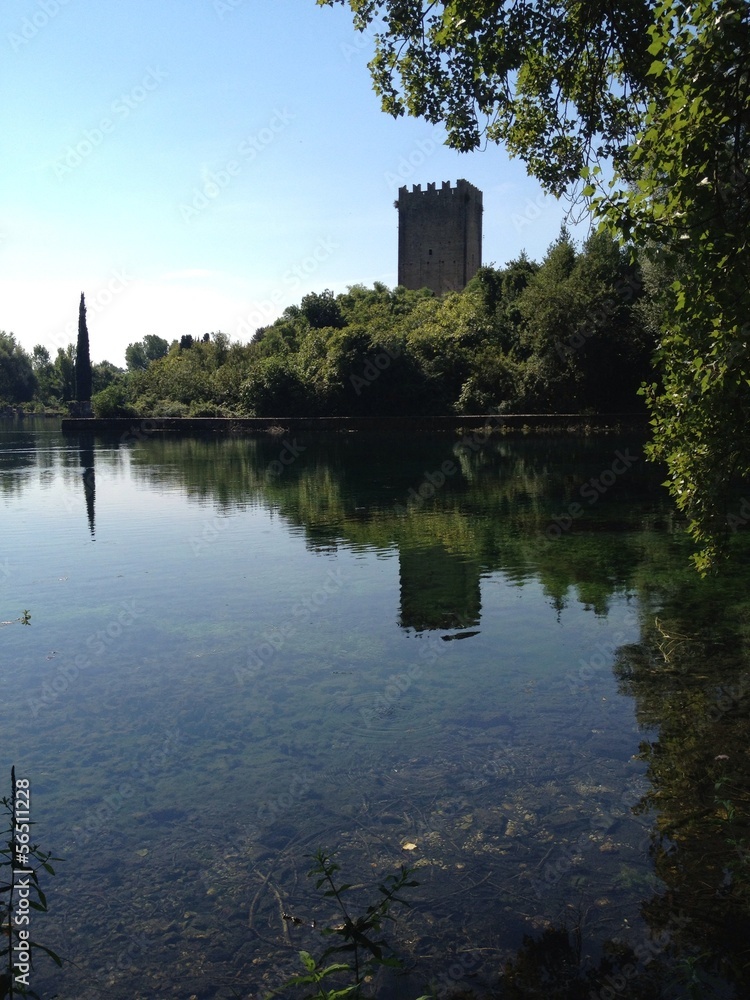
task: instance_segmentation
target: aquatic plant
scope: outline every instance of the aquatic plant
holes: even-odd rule
[[[381,967],[402,968],[402,962],[398,957],[388,954],[392,949],[383,938],[374,939],[374,935],[379,935],[385,922],[395,920],[391,912],[394,904],[411,905],[397,894],[406,888],[420,884],[411,878],[412,871],[402,865],[398,874],[389,875],[376,887],[382,898],[371,904],[359,915],[353,916],[350,906],[342,897],[355,887],[348,883],[337,884],[336,877],[341,867],[320,849],[312,857],[315,863],[308,873],[308,877],[316,877],[316,888],[324,889],[323,895],[334,900],[343,919],[341,923],[324,928],[322,932],[324,936],[337,936],[342,943],[331,944],[316,960],[308,951],[300,951],[300,958],[305,971],[288,979],[283,989],[293,986],[314,986],[316,991],[307,993],[304,1000],[338,1000],[342,997],[358,997],[365,982]],[[334,976],[344,982],[328,990],[323,981]],[[340,954],[348,955],[349,961],[326,964],[331,957]],[[269,997],[278,995],[280,991],[274,991]]]
[[[6,815],[7,826],[3,833],[0,855],[0,868],[6,869],[0,881],[0,923],[2,927],[3,946],[0,950],[0,961],[6,969],[0,975],[0,1000],[17,996],[38,998],[38,994],[30,987],[31,958],[35,950],[48,955],[58,966],[62,965],[61,959],[54,951],[31,939],[29,910],[47,912],[48,907],[46,897],[39,883],[39,873],[42,869],[51,875],[55,873],[50,861],[59,861],[30,840],[30,828],[34,825],[29,815],[30,790],[27,779],[16,779],[15,767],[11,767],[11,796],[2,798],[1,803]]]
[[[22,615],[15,619],[4,621],[0,621],[0,627],[2,627],[17,623],[21,623],[23,625],[30,625],[31,615],[30,610],[24,610]]]

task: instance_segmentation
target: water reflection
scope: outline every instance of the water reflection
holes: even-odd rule
[[[79,447],[80,463],[83,471],[81,475],[82,479],[87,516],[91,538],[95,541],[95,495],[96,489],[95,474],[94,443],[93,438],[81,438]]]
[[[750,992],[750,848],[747,835],[750,812],[750,771],[747,742],[750,725],[750,675],[747,651],[749,612],[746,590],[740,577],[733,573],[721,580],[702,582],[688,576],[673,582],[671,592],[655,614],[643,616],[641,644],[622,650],[615,668],[623,691],[634,698],[642,725],[656,729],[658,735],[641,745],[650,787],[636,809],[655,811],[651,850],[664,889],[644,903],[643,914],[655,933],[669,937],[670,952],[679,956],[686,983],[699,996],[747,996]],[[674,929],[676,914],[683,917],[679,930]]]
[[[599,439],[543,438],[489,439],[477,451],[449,438],[386,441],[361,435],[322,442],[295,438],[296,460],[279,474],[278,455],[285,445],[272,439],[208,441],[149,440],[133,454],[133,474],[151,483],[179,484],[190,497],[212,500],[221,511],[259,502],[279,512],[291,524],[304,530],[310,547],[323,549],[333,545],[398,550],[401,581],[401,626],[421,630],[475,626],[480,620],[479,582],[483,574],[501,571],[520,584],[537,577],[557,612],[573,599],[605,616],[610,595],[631,589],[640,562],[658,556],[672,527],[671,513],[657,471],[640,460],[627,474],[627,480],[582,504],[581,491],[601,474],[605,461],[622,448],[640,456],[641,440],[609,438],[603,450]],[[583,510],[564,533],[550,533],[548,529],[577,501]],[[450,476],[440,472],[448,462],[455,470]]]
[[[432,981],[441,997],[459,989],[501,997],[740,997],[748,993],[748,624],[747,575],[742,564],[722,582],[695,579],[655,471],[638,459],[615,483],[602,481],[618,448],[640,453],[639,442],[617,438],[496,438],[470,450],[448,437],[388,442],[360,436],[319,441],[284,438],[41,443],[22,468],[54,473],[73,494],[76,531],[81,529],[81,489],[91,538],[70,588],[57,577],[37,600],[49,638],[35,660],[7,628],[22,675],[5,677],[8,705],[26,707],[38,688],[34,774],[67,792],[61,805],[49,791],[43,807],[66,832],[71,877],[54,890],[90,987],[115,998],[142,995],[224,997],[278,986],[302,947],[319,953],[322,941],[306,917],[325,919],[325,906],[303,878],[311,849],[337,849],[347,880],[368,882],[406,860],[418,865],[418,903],[394,931],[416,968],[408,987],[378,981],[378,997],[419,996]],[[51,650],[71,650],[91,632],[100,651],[78,678]],[[118,957],[133,954],[124,931],[145,929],[150,950],[122,969]],[[318,610],[311,600],[334,571],[341,582]],[[307,919],[303,927],[284,926],[279,905]],[[91,939],[103,958],[98,966],[80,943]],[[84,995],[72,969],[68,995]],[[29,496],[41,479],[25,477]]]
[[[459,629],[464,630],[479,623],[481,615],[480,565],[462,554],[449,551],[441,544],[430,545],[426,542],[410,547],[405,544],[399,544],[400,600],[399,625],[421,631],[432,629],[447,630]]]

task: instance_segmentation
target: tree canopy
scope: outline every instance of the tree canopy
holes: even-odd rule
[[[662,296],[659,328],[661,384],[650,384],[647,393],[653,416],[653,457],[667,461],[672,493],[702,547],[695,560],[703,571],[715,564],[725,542],[732,486],[750,478],[750,444],[744,431],[750,411],[750,352],[747,317],[750,313],[749,211],[750,7],[745,0],[658,0],[595,0],[556,5],[544,0],[317,0],[319,5],[348,4],[360,31],[374,31],[375,53],[369,67],[384,110],[396,117],[407,113],[446,127],[448,144],[459,150],[477,149],[485,140],[504,144],[550,192],[578,193],[613,234],[669,267],[673,280]]]
[[[13,404],[25,402],[31,400],[37,387],[37,381],[30,357],[17,342],[13,334],[0,331],[0,404]]]
[[[654,343],[653,331],[638,313],[644,294],[640,271],[609,235],[594,235],[579,249],[564,230],[539,265],[523,255],[503,268],[483,267],[463,292],[438,298],[428,290],[390,289],[377,281],[370,289],[358,284],[336,295],[330,290],[309,293],[245,345],[231,344],[224,333],[212,333],[208,340],[185,335],[172,344],[167,354],[134,367],[93,398],[96,415],[193,416],[249,415],[262,416],[347,416],[502,412],[644,412],[636,391],[641,382],[654,377],[650,359]]]
[[[560,193],[579,178],[583,167],[603,157],[621,159],[638,126],[650,91],[648,33],[653,7],[647,0],[606,0],[556,5],[544,0],[447,0],[425,3],[421,0],[316,0],[320,6],[349,5],[357,28],[374,33],[375,53],[369,67],[384,111],[398,117],[406,113],[446,127],[448,145],[463,152],[478,148],[485,139],[505,144],[511,154],[521,156],[548,189]]]
[[[125,351],[126,366],[129,370],[140,369],[145,369],[151,361],[157,360],[167,355],[169,348],[169,344],[167,340],[156,335],[149,334],[139,341],[129,344]]]

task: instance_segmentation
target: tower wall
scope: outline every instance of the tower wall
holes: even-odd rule
[[[482,236],[482,192],[462,178],[453,189],[448,181],[442,183],[441,189],[431,182],[423,192],[421,185],[414,185],[410,192],[406,186],[399,189],[398,201],[399,223],[398,283],[410,289],[429,288],[437,294],[462,290],[481,266]]]

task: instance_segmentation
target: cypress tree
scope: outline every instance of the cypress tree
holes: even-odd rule
[[[86,321],[86,309],[84,295],[82,291],[79,308],[78,334],[75,367],[76,396],[79,403],[89,403],[91,398],[92,380],[88,332]]]

